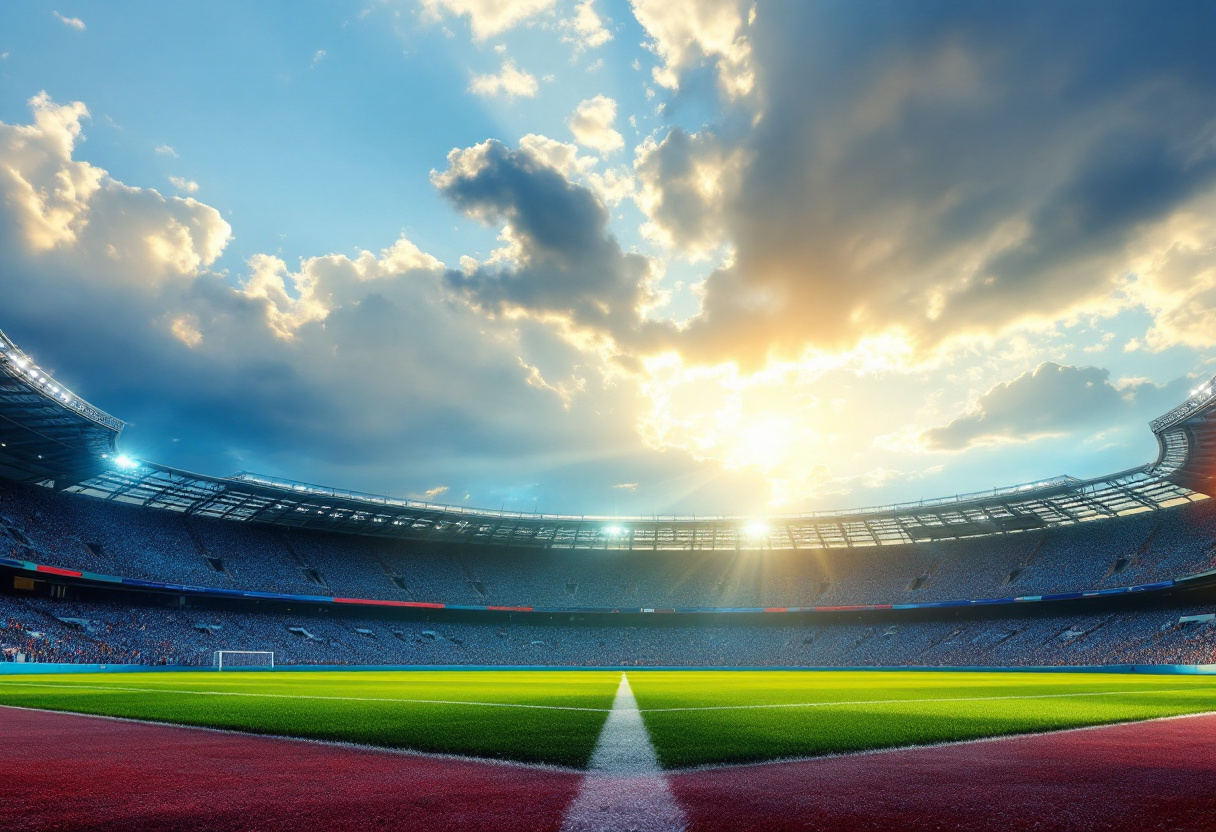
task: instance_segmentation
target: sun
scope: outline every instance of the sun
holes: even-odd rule
[[[734,443],[734,449],[730,454],[730,462],[735,465],[770,470],[781,466],[786,460],[789,451],[791,438],[794,434],[793,426],[788,418],[773,416],[768,416],[740,426]]]

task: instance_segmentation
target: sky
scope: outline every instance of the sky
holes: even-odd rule
[[[216,476],[247,471],[336,487],[483,508],[580,514],[774,514],[875,505],[979,491],[1058,475],[1099,476],[1154,461],[1158,447],[1147,425],[1216,373],[1216,4],[1175,2],[736,2],[732,0],[357,0],[183,4],[5,0],[0,13],[0,327],[64,385],[127,422],[122,448],[133,456]]]

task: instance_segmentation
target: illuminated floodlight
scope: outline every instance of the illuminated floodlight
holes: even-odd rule
[[[743,530],[745,535],[749,537],[762,537],[768,535],[770,531],[770,526],[765,522],[756,520],[748,523]]]
[[[603,529],[605,535],[609,537],[621,537],[627,534],[627,529],[618,525],[610,525]]]
[[[127,470],[132,470],[139,467],[139,462],[133,458],[125,454],[120,454],[115,458],[114,462],[120,469]]]

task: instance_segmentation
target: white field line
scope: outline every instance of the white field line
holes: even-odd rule
[[[627,678],[623,673],[616,697],[597,742],[579,793],[566,812],[561,832],[684,832],[686,821],[662,771]]]
[[[470,706],[608,713],[611,709],[570,706],[454,700],[377,697],[328,696],[321,695],[178,689],[26,682],[5,680],[0,683],[0,691],[9,686],[147,693],[171,693],[188,695],[291,699],[333,701],[349,701]],[[896,704],[1028,700],[1083,697],[1134,695],[1158,693],[1189,693],[1196,688],[1155,689],[1077,692],[1046,694],[967,697],[901,698],[784,703],[696,706],[639,709],[646,713],[798,708],[841,707]]]
[[[1053,694],[1019,695],[967,697],[913,698],[870,700],[849,700],[803,703],[788,703],[652,708],[642,709],[648,713],[791,708],[839,707],[871,705],[921,703],[938,703],[984,701],[1027,700],[1092,696],[1110,696],[1158,693],[1190,692],[1196,689],[1159,689],[1061,693]]]
[[[7,710],[57,714],[70,717],[113,721],[192,731],[200,731],[259,739],[300,743],[372,753],[549,771],[578,773],[584,770],[552,764],[523,762],[514,760],[418,750],[285,735],[252,733],[248,731],[89,713],[59,711],[6,704],[0,704],[0,712]],[[843,757],[869,756],[980,744],[1008,742],[1067,733],[1097,731],[1133,725],[1208,717],[1216,717],[1216,711],[1198,712],[1032,732],[979,737],[969,739],[848,751],[810,756],[795,756],[736,763],[713,763],[672,770],[667,774],[678,775],[731,768],[751,768],[798,763],[813,763]]]
[[[192,695],[338,701],[382,702],[395,703],[454,705],[571,711],[607,713],[610,709],[585,707],[475,701],[374,697],[360,697],[265,693],[234,691],[193,690],[162,688],[139,688],[114,686],[66,684],[0,681],[0,690],[8,686],[19,686],[53,688],[69,690],[73,689],[149,693],[170,693]]]
[[[382,746],[336,740],[275,734],[257,733],[244,730],[97,714],[0,704],[0,713],[9,710],[43,714],[52,713],[59,716],[87,719],[104,720],[188,731],[200,731],[258,740],[279,741],[306,744],[368,753],[459,762],[463,763],[575,774],[581,774],[583,769],[554,764],[525,762],[508,759],[440,752],[432,752],[392,746]]]
[[[1097,731],[1122,727],[1205,717],[1216,717],[1216,711],[1196,712],[1063,728],[1055,728],[1041,731],[984,736],[967,739],[845,751],[809,756],[778,757],[762,760],[732,763],[712,763],[673,770],[672,774],[682,774],[736,768],[755,768],[787,764],[814,763],[838,758],[883,755],[982,744],[1005,743],[1069,733]]]

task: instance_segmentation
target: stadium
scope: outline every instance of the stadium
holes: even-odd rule
[[[1216,4],[1029,0],[1024,3],[722,0],[306,0],[297,3],[32,1],[0,6],[0,832],[729,832],[774,831],[1210,832],[1216,823]]]
[[[1030,733],[1017,753],[1050,755],[1059,766],[1097,766],[1099,781],[1185,823],[1211,789],[1177,793],[1136,768],[1137,754],[1204,750],[1211,724],[1160,719],[1211,711],[1216,543],[1212,488],[1216,391],[1209,383],[1151,425],[1161,452],[1150,464],[1097,479],[1056,478],[977,494],[852,511],[765,517],[571,517],[482,511],[340,491],[248,474],[217,478],[176,470],[122,453],[122,422],[64,388],[0,333],[0,502],[3,705],[135,719],[60,723],[31,711],[10,711],[4,728],[10,757],[61,773],[64,760],[48,755],[47,732],[69,731],[83,743],[117,743],[119,759],[263,734],[322,741],[302,752],[249,743],[271,758],[259,775],[300,784],[240,813],[209,812],[207,828],[277,828],[311,816],[343,829],[342,807],[385,800],[374,746],[421,752],[406,775],[437,789],[391,828],[730,828],[782,828],[809,810],[824,824],[906,822],[911,811],[973,823],[984,808],[965,770],[983,764],[1031,801],[1077,799],[1067,778],[1047,790],[1027,788],[1026,760],[974,759],[988,745],[959,742]],[[86,799],[69,821],[155,829],[210,785],[177,786],[162,760],[138,788],[115,773],[120,790],[136,789],[160,808],[146,813]],[[881,777],[905,776],[959,802],[954,815],[922,806],[914,788],[884,804],[855,797]],[[216,757],[242,752],[202,747],[187,765],[202,785],[215,776]],[[341,766],[343,798],[302,797],[325,788],[310,765]],[[830,805],[796,783],[822,775],[855,799]],[[144,736],[164,723],[225,729],[239,734]],[[1075,728],[1111,724],[1106,742],[1074,748]],[[18,790],[3,810],[13,829],[33,798]],[[817,762],[842,761],[841,771],[799,773]],[[926,747],[866,757],[851,752]]]

